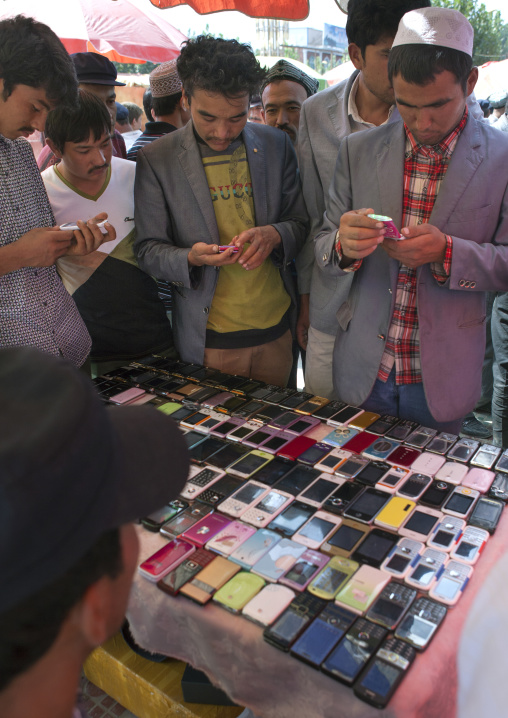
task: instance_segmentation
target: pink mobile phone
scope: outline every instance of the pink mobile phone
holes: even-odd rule
[[[428,452],[422,452],[411,465],[411,470],[416,473],[422,473],[433,477],[436,474],[446,461],[445,457]]]
[[[236,491],[230,496],[220,503],[218,507],[221,512],[236,517],[240,516],[255,503],[256,500],[268,493],[269,489],[266,485],[252,480],[245,483]]]
[[[485,493],[490,489],[495,477],[495,472],[489,470],[476,467],[470,469],[461,483],[462,486],[477,490],[481,493]]]
[[[368,217],[377,221],[378,222],[382,222],[386,228],[385,237],[398,240],[405,239],[403,235],[402,236],[391,218],[387,216],[375,214],[369,214]]]
[[[221,253],[229,249],[233,249],[233,253],[237,253],[239,251],[239,247],[237,247],[234,245],[220,245],[218,249],[219,253]]]
[[[181,534],[181,538],[192,542],[197,546],[202,547],[213,537],[217,534],[231,522],[231,519],[218,513],[212,513],[205,517],[199,521],[186,531]]]
[[[398,488],[404,479],[408,477],[409,473],[409,469],[397,466],[393,466],[375,485],[375,487],[393,494]]]
[[[307,432],[306,432],[305,436],[316,440],[316,442],[321,442],[324,438],[330,434],[330,427],[322,420],[321,423],[316,425]]]
[[[435,475],[435,480],[440,480],[457,485],[460,484],[467,474],[469,469],[469,467],[465,464],[447,461],[438,471]]]
[[[233,521],[206,543],[206,548],[216,552],[223,556],[228,556],[254,533],[257,532],[255,528],[239,521]]]
[[[295,436],[286,431],[279,431],[275,434],[274,434],[260,444],[260,449],[274,454],[281,449],[294,440]]]
[[[193,544],[179,538],[176,538],[168,543],[148,558],[142,562],[138,568],[139,573],[153,582],[157,581],[176,567],[196,550]]]
[[[296,461],[297,458],[305,451],[316,443],[316,441],[305,436],[298,436],[283,448],[276,452],[276,455]]]
[[[256,623],[262,626],[267,626],[273,623],[278,617],[287,607],[295,597],[294,591],[287,587],[277,584],[268,584],[253,598],[246,605],[242,611],[242,615]]]
[[[123,405],[128,404],[142,396],[146,395],[145,390],[137,387],[133,387],[118,393],[108,398],[110,402],[119,405]],[[150,395],[150,398],[153,398],[153,395]]]
[[[211,436],[215,436],[221,438],[225,438],[228,434],[236,429],[245,423],[246,420],[235,417],[229,417],[225,420],[223,414],[223,421],[211,429],[210,434]]]
[[[286,429],[288,432],[298,436],[305,434],[316,426],[321,424],[321,420],[316,417],[308,416],[302,416],[300,415],[299,419],[293,423],[289,425]]]
[[[216,406],[220,405],[226,400],[235,396],[233,393],[224,391],[218,394],[216,394],[208,399],[203,400],[202,405],[206,407],[212,408]]]
[[[279,582],[299,592],[304,590],[310,583],[316,575],[329,561],[330,557],[308,548],[295,563],[279,580]]]
[[[282,511],[294,500],[294,495],[274,489],[270,489],[267,493],[263,495],[246,511],[242,515],[242,520],[259,528],[263,528]]]

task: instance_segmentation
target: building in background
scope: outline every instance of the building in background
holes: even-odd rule
[[[302,27],[294,23],[289,23],[284,21],[261,19],[256,22],[256,38],[260,56],[267,56],[288,57],[298,60],[320,72],[324,72],[342,63],[347,51],[347,40],[345,28],[325,23],[322,30],[309,27]]]

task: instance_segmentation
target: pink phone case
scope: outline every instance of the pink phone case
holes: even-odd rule
[[[428,452],[422,452],[411,465],[411,470],[416,473],[421,473],[432,476],[436,474],[446,461],[444,456],[439,455]]]
[[[186,531],[181,534],[182,539],[190,541],[197,546],[202,547],[212,538],[228,525],[232,520],[219,513],[213,513],[203,518]]]
[[[295,593],[290,588],[276,584],[268,584],[253,598],[249,601],[243,609],[242,615],[256,623],[263,626],[271,625],[277,618],[287,607],[295,597]]]
[[[481,493],[485,493],[490,489],[495,477],[495,472],[477,467],[470,468],[470,469],[461,483],[462,486],[477,490]]]
[[[120,405],[128,404],[138,398],[146,394],[146,392],[142,389],[137,387],[133,387],[128,389],[110,397],[109,400],[112,403]],[[154,395],[151,395],[152,400]]]
[[[300,557],[291,568],[287,570],[283,576],[279,580],[279,582],[299,592],[305,590],[310,583],[321,569],[330,561],[330,557],[308,548]]]
[[[206,549],[214,551],[223,556],[228,556],[249,537],[256,532],[255,528],[239,521],[233,521],[210,540],[206,543]]]
[[[140,564],[138,568],[139,573],[151,581],[157,581],[175,568],[195,551],[195,546],[187,541],[178,538],[169,542]]]

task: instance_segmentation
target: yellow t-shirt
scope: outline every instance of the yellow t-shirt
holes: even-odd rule
[[[279,271],[269,256],[259,268],[247,271],[238,263],[220,268],[218,281],[208,317],[207,330],[221,333],[266,329],[278,326],[292,302],[286,291]],[[252,186],[245,146],[242,142],[237,148],[223,153],[205,153],[202,159],[214,207],[221,244],[230,244],[232,239],[243,231],[256,226]]]

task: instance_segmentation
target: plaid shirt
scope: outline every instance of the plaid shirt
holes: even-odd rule
[[[405,124],[406,140],[404,173],[402,226],[413,226],[428,222],[457,141],[466,124],[468,112],[466,107],[461,121],[451,133],[435,146],[418,144]],[[395,364],[396,384],[418,383],[422,381],[417,303],[417,270],[401,264],[399,270],[395,301],[388,335],[377,378],[385,382]],[[447,234],[444,263],[431,263],[431,272],[438,283],[445,283],[451,270],[452,250],[452,239]],[[363,260],[357,260],[345,271],[357,271]],[[340,242],[337,242],[336,249],[340,259],[341,253]]]

